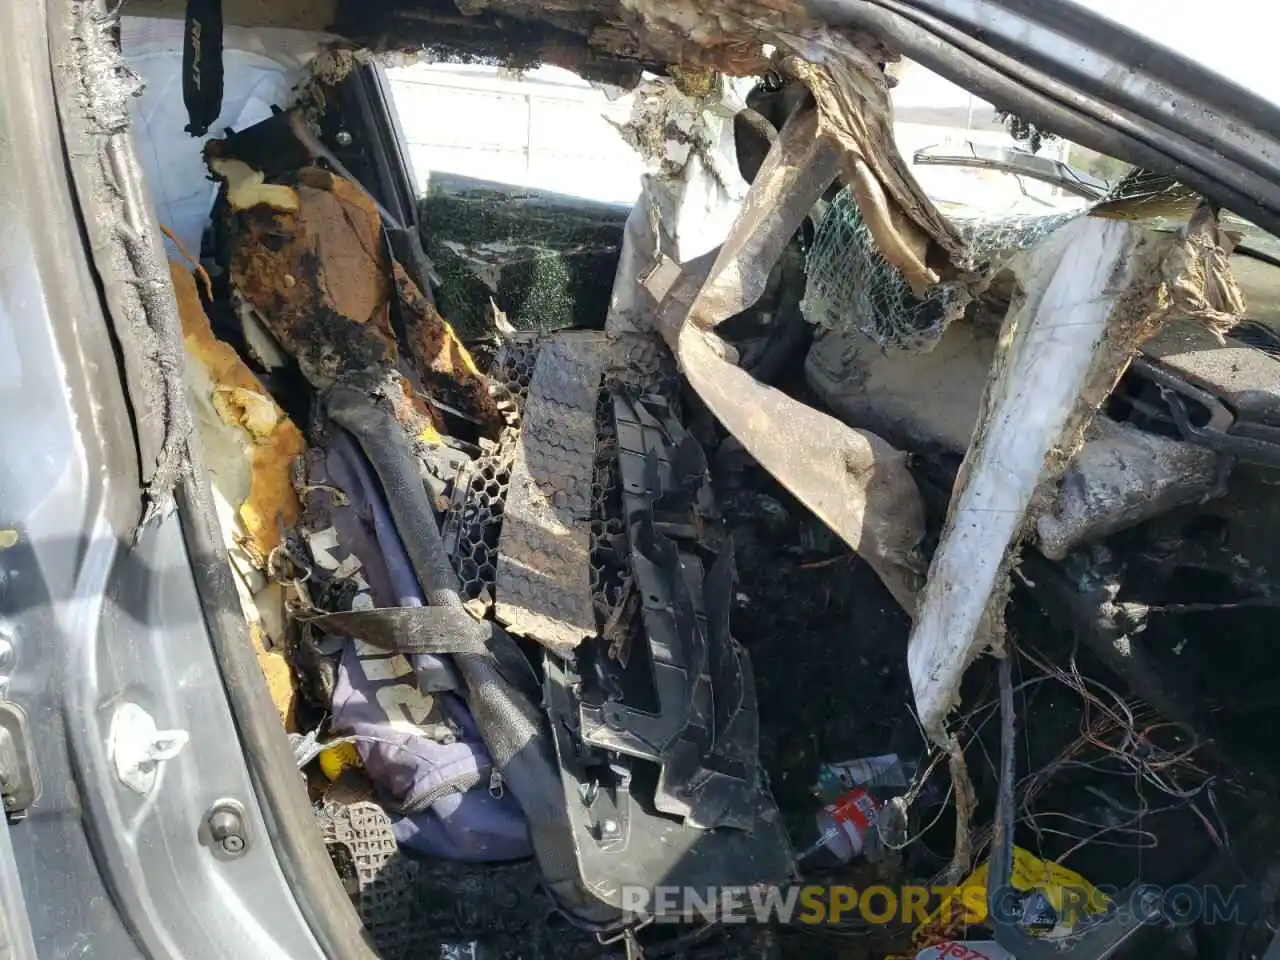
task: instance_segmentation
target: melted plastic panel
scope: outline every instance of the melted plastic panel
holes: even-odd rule
[[[433,945],[434,935],[418,918],[417,883],[418,864],[401,854],[392,829],[390,816],[376,803],[366,801],[347,804],[329,803],[319,812],[318,821],[334,867],[355,897],[361,921],[376,945],[382,960],[395,960],[422,955],[420,951]]]
[[[462,592],[465,600],[478,599],[492,601],[497,562],[497,547],[500,536],[510,475],[510,459],[502,456],[488,456],[476,461],[462,493],[465,502],[460,508],[461,517],[453,553],[454,563],[462,583]]]
[[[546,656],[546,695],[565,775],[580,868],[586,884],[604,890],[622,884],[763,882],[788,870],[791,850],[757,760],[756,702],[749,661],[727,632],[732,585],[731,543],[722,534],[701,449],[658,396],[635,401],[614,393],[596,407],[598,422],[611,422],[598,438],[594,520],[592,562],[600,635],[584,643],[573,659]]]
[[[604,632],[615,619],[614,612],[623,605],[626,580],[626,542],[621,503],[621,493],[617,459],[617,432],[614,425],[612,397],[608,390],[601,388],[595,408],[596,447],[592,494],[590,563],[592,596],[599,628]]]

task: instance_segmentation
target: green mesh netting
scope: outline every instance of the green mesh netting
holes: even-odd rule
[[[882,257],[849,189],[845,187],[832,202],[818,228],[808,257],[806,291],[801,307],[808,320],[823,329],[839,332],[859,331],[884,348],[923,349],[935,342],[949,322],[961,312],[966,295],[961,284],[939,284],[923,299],[916,297],[902,275]],[[952,219],[967,249],[965,269],[976,269],[1001,254],[1028,246],[1080,214],[1076,212],[1054,214]]]

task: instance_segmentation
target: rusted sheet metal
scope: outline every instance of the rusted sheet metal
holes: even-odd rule
[[[834,142],[818,136],[819,118],[817,109],[811,104],[801,107],[783,127],[744,199],[742,210],[721,247],[714,264],[688,314],[689,321],[707,330],[754,304],[763,293],[771,270],[815,203],[840,172],[841,150]]]
[[[940,279],[939,271],[961,257],[963,245],[950,223],[942,216],[920,186],[895,145],[889,80],[882,65],[898,58],[869,34],[823,28],[804,36],[785,38],[794,54],[782,59],[782,68],[807,86],[818,104],[819,134],[837,143],[845,156],[844,175],[856,193],[860,209],[882,253],[904,276],[918,297]]]
[[[763,292],[768,273],[809,210],[838,173],[842,151],[832,142],[817,136],[818,112],[811,106],[800,109],[783,128],[748,193],[743,211],[724,243],[706,279],[685,312],[679,302],[682,285],[676,283],[661,316],[679,321],[661,325],[688,381],[717,418],[759,462],[875,569],[897,600],[910,612],[922,578],[918,548],[925,528],[924,507],[903,454],[876,435],[849,426],[758,381],[730,360],[731,349],[713,332],[716,325],[754,303]]]

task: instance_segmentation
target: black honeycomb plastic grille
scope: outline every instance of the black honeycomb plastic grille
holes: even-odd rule
[[[461,590],[464,600],[481,598],[492,602],[503,514],[510,476],[511,456],[502,454],[483,458],[476,463],[463,496],[458,538],[454,551],[454,563],[461,582]]]
[[[515,446],[519,441],[519,417],[526,399],[538,353],[538,341],[535,337],[522,336],[503,345],[489,374],[498,394],[504,394],[514,405],[517,419],[504,432],[496,451],[477,458],[459,478],[445,523],[446,543],[451,544],[451,558],[461,583],[460,592],[464,601],[479,600],[487,604],[493,604],[499,542]]]
[[[617,452],[617,436],[613,413],[612,394],[606,387],[599,391],[595,410],[596,428],[596,448],[592,488],[590,555],[591,588],[598,626],[602,624],[623,599],[623,587],[628,571]]]

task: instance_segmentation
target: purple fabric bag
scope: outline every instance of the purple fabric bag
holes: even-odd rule
[[[346,640],[340,657],[332,706],[334,731],[355,737],[367,771],[391,813],[397,842],[425,854],[468,861],[508,860],[532,855],[525,819],[516,801],[507,794],[461,695],[456,674],[448,658],[421,653],[407,658],[355,640]],[[380,484],[356,443],[345,431],[330,423],[325,446],[309,448],[306,456],[308,495],[304,521],[317,582],[348,581],[351,609],[422,605],[424,599],[388,511]]]

